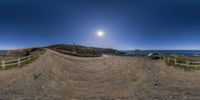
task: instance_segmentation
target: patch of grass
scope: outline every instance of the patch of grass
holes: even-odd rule
[[[188,70],[186,66],[176,65],[175,65],[174,61],[168,61],[170,62],[165,61],[168,66],[172,66],[176,68],[185,69],[183,70]]]
[[[193,62],[197,61],[197,59],[191,57],[177,56],[167,56],[172,59],[176,59],[177,63],[187,64],[186,63],[188,62],[186,61]],[[166,58],[166,61],[165,61],[168,66],[174,66],[174,67],[183,69],[188,70],[200,70],[200,67],[191,67],[191,65],[188,69],[187,66],[176,64],[178,65],[175,65],[175,61],[174,60],[170,60],[169,63]],[[194,63],[193,65],[195,65]]]
[[[20,66],[16,65],[8,66],[4,68],[0,67],[0,70],[3,70],[1,71],[5,70],[9,70],[15,68],[21,68],[26,66],[26,65],[31,63],[37,59],[39,57],[36,57],[34,58],[29,61],[28,61],[21,63],[21,65]],[[8,63],[7,62],[7,64],[8,64]]]

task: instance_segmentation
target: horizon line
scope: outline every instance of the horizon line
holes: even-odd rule
[[[188,49],[180,49],[182,48],[178,49],[177,48],[175,49],[172,48],[166,49],[167,48],[163,49],[165,48],[161,49],[162,48],[157,49],[153,48],[155,49],[150,48],[152,49],[143,49],[138,48],[128,49],[120,49],[109,47],[102,47],[87,45],[75,44],[78,45],[88,47],[100,48],[109,49],[113,49],[121,51],[133,51],[137,49],[141,50],[144,51],[142,50],[147,50],[151,51],[152,50],[152,51],[161,50],[181,50],[179,51],[184,50],[200,50],[200,49],[190,49],[192,48]],[[47,47],[53,45],[72,45],[74,44],[65,43],[62,43],[58,44],[54,44],[39,46],[27,47],[23,47],[19,48],[21,47],[17,48],[18,47],[14,48],[0,49],[1,51],[6,50],[16,50],[20,49],[35,48],[40,48]]]

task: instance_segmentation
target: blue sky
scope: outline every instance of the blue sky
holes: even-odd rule
[[[70,44],[74,43],[82,45],[99,47],[112,48],[124,50],[129,49],[129,50],[137,48],[144,49],[200,49],[199,42],[200,44],[200,1],[196,0],[31,0],[0,0],[0,49],[11,49],[31,47],[44,46],[63,43]],[[105,32],[104,37],[97,37],[96,33],[99,29]]]

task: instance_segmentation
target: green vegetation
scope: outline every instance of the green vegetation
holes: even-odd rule
[[[150,57],[152,60],[156,60],[161,59],[161,56],[159,55],[154,55]]]
[[[29,60],[31,61],[29,61],[26,59],[22,60],[21,64],[19,65],[21,66],[18,66],[18,62],[16,61],[10,62],[5,64],[13,64],[15,65],[8,66],[4,68],[0,67],[0,70],[7,70],[15,68],[21,68],[30,63],[36,60],[38,57],[36,57]]]
[[[11,51],[2,56],[1,55],[1,59],[0,66],[1,64],[0,70],[5,70],[14,68],[18,68],[22,67],[27,64],[32,62],[33,61],[37,58],[38,58],[38,55],[41,55],[45,53],[47,51],[43,48],[26,48],[28,49],[23,49]],[[3,58],[5,62],[4,65],[5,63],[5,67],[4,69],[2,65],[3,63]],[[19,58],[19,63],[18,61]]]
[[[10,60],[14,60],[18,58],[20,58],[31,55],[41,54],[45,52],[45,49],[43,48],[28,48],[26,49],[22,49],[9,51],[5,54],[1,56],[0,55],[0,60],[4,60],[3,59],[7,61]]]
[[[111,49],[100,48],[88,47],[77,45],[70,45],[64,44],[60,44],[58,45],[54,45],[47,47],[49,48],[56,51],[66,54],[75,56],[84,57],[98,57],[102,56],[103,52],[105,54],[111,54],[118,55],[122,54],[121,52],[117,50]]]
[[[175,55],[163,55],[157,54],[153,54],[149,56],[152,60],[155,60],[164,59],[167,65],[169,66],[173,66],[177,68],[181,68],[187,70],[193,70],[200,69],[200,58],[194,57],[179,56]]]
[[[167,57],[166,57],[165,61],[168,66],[174,66],[175,67],[184,69],[189,70],[196,70],[200,69],[200,64],[196,63],[191,63],[194,62],[198,62],[199,60],[199,58],[192,57],[178,56],[169,56]],[[195,67],[190,65],[199,65],[199,67]],[[169,62],[168,63],[168,58],[170,58]],[[175,58],[176,60],[176,65],[175,62]],[[188,65],[190,66],[187,66]]]
[[[84,57],[98,57],[102,56],[101,52],[97,50],[96,50],[93,48],[86,47],[82,46],[74,45],[52,45],[54,46],[49,46],[50,49],[60,52],[66,54],[75,56]]]

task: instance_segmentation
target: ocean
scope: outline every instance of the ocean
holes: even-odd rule
[[[0,55],[4,54],[5,52],[6,54],[6,50],[0,50]]]
[[[200,56],[200,50],[141,50],[140,53],[140,55],[148,55],[150,53],[157,53],[167,55],[172,55],[187,56]],[[135,52],[133,51],[122,51],[126,53],[126,55],[135,55]]]

